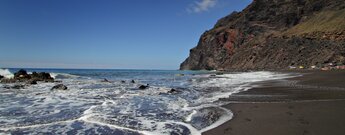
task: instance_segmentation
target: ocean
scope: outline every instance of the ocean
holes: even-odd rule
[[[190,71],[168,70],[122,70],[90,69],[24,69],[30,72],[49,72],[54,78],[61,82],[49,83],[40,82],[36,85],[28,85],[21,89],[9,89],[4,87],[15,84],[0,84],[0,134],[108,134],[125,135],[148,134],[159,135],[163,134],[182,135],[200,135],[201,133],[216,127],[229,120],[233,117],[231,110],[226,109],[221,106],[229,103],[218,99],[225,98],[232,94],[247,90],[254,87],[253,83],[261,81],[280,79],[289,77],[292,75],[273,72],[262,71],[258,72],[237,72],[214,75],[218,72],[212,71]],[[13,73],[20,69],[0,69],[0,75],[7,77],[13,77]],[[53,86],[61,83],[67,86],[69,90],[50,90]],[[141,85],[146,85],[149,84],[149,88],[142,90],[137,88]],[[101,81],[105,79],[109,80],[109,82]],[[175,89],[172,93],[171,89]],[[131,82],[133,79],[135,83]]]

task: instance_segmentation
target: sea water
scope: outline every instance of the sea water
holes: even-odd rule
[[[102,70],[80,69],[25,69],[29,72],[49,72],[55,79],[62,82],[50,83],[46,83],[40,82],[36,85],[27,86],[23,89],[6,89],[5,86],[15,84],[0,84],[0,133],[9,134],[115,134],[120,135],[153,134],[200,135],[201,133],[216,127],[231,119],[233,115],[231,111],[220,106],[228,103],[218,100],[221,98],[226,98],[231,94],[246,90],[252,87],[252,83],[262,81],[286,78],[289,74],[285,74],[270,72],[241,72],[222,74],[224,75],[210,76],[215,72],[203,71],[154,70]],[[0,69],[0,75],[7,77],[13,77],[13,73],[20,69]],[[67,86],[69,90],[50,90],[53,86],[61,83]],[[137,89],[141,85],[145,85],[149,84],[150,87],[144,90]],[[178,91],[174,93],[168,93],[172,88]],[[102,82],[103,78],[109,80],[109,82]],[[132,79],[136,83],[131,83]]]

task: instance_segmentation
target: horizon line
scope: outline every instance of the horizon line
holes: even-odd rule
[[[132,68],[66,68],[60,67],[62,68],[56,67],[57,68],[47,67],[1,67],[0,69],[55,69],[59,70],[68,69],[74,69],[89,70],[175,70],[177,71],[181,69],[163,69],[151,68],[153,69],[145,68],[140,68],[136,69]]]

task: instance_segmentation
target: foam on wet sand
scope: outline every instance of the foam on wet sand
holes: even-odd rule
[[[222,107],[226,102],[219,101],[219,98],[224,98],[234,93],[240,92],[252,87],[251,83],[290,77],[290,74],[282,74],[270,72],[251,72],[249,73],[236,73],[220,75],[216,77],[210,77],[209,74],[202,74],[191,76],[186,75],[178,78],[172,78],[170,79],[175,81],[166,83],[170,78],[165,77],[161,83],[157,83],[157,79],[151,80],[139,79],[138,83],[122,83],[120,78],[116,81],[105,83],[96,78],[85,76],[67,75],[64,73],[54,76],[69,88],[67,91],[51,91],[50,88],[56,84],[52,83],[41,83],[29,86],[23,90],[9,90],[3,89],[2,83],[0,86],[2,103],[0,105],[0,131],[7,133],[43,133],[46,131],[55,130],[59,133],[95,133],[96,131],[100,134],[111,132],[119,134],[169,134],[173,133],[184,134],[199,134],[216,127],[231,119],[233,115],[230,110]],[[166,92],[173,87],[179,87],[183,89],[181,93],[173,94],[161,94]],[[139,90],[137,89],[141,82],[145,84],[150,81],[155,85],[151,85],[147,90]],[[96,128],[91,130],[92,127]]]

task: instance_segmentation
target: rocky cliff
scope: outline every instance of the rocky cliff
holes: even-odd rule
[[[276,69],[285,69],[291,66],[301,66],[308,67],[313,65],[320,66],[331,62],[345,65],[345,0],[255,0],[246,8],[240,12],[234,12],[227,16],[219,20],[213,28],[203,33],[197,46],[190,50],[190,55],[181,65],[180,69],[185,70],[247,70]]]

